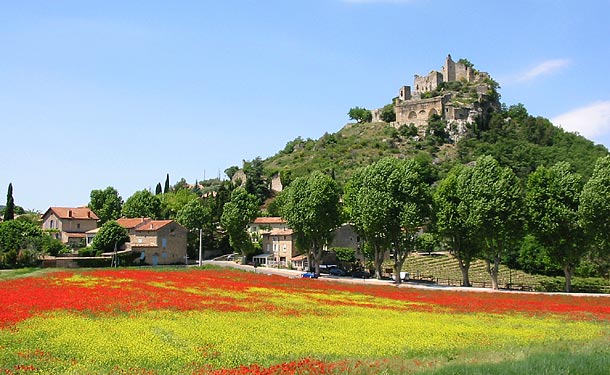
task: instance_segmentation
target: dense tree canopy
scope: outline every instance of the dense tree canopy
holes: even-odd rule
[[[98,252],[109,252],[120,248],[125,242],[129,242],[129,236],[127,230],[115,221],[111,220],[102,225],[95,237],[92,244],[92,248]]]
[[[472,173],[472,169],[461,165],[456,165],[449,173],[446,178],[441,181],[435,191],[434,196],[435,219],[436,229],[443,241],[449,248],[450,253],[457,259],[462,275],[462,286],[470,286],[469,274],[468,274],[471,262],[476,258],[478,248],[474,240],[476,236],[476,231],[468,225],[468,219],[470,207],[466,201]]]
[[[259,202],[257,197],[249,193],[244,188],[236,188],[231,195],[231,200],[225,204],[221,218],[221,225],[228,232],[230,244],[235,251],[239,251],[244,257],[244,262],[246,257],[252,253],[253,247],[251,239],[247,231],[248,226],[257,216],[259,212]]]
[[[122,208],[123,204],[123,200],[115,188],[110,186],[103,190],[91,190],[90,197],[89,208],[99,217],[101,225],[102,224],[110,220],[115,220],[121,217]]]
[[[606,258],[610,257],[610,155],[597,160],[593,174],[583,188],[580,202],[579,213],[587,234],[594,242],[597,251],[602,257]]]
[[[376,273],[377,277],[381,277],[381,266],[385,253],[389,250],[393,252],[395,274],[399,274],[408,254],[415,249],[417,234],[429,220],[431,201],[429,187],[425,180],[421,165],[412,159],[404,160],[389,157],[381,160],[356,172],[345,188],[344,201],[346,211],[348,216],[364,239],[374,248]],[[400,284],[400,278],[396,277],[396,282]]]
[[[332,230],[340,225],[340,210],[339,206],[340,196],[337,184],[331,177],[317,170],[308,176],[295,179],[287,189],[282,192],[280,212],[282,216],[293,230],[299,248],[307,252],[310,266],[315,266],[315,273],[319,275],[324,246],[328,244],[330,239]]]
[[[523,228],[522,211],[522,189],[519,181],[510,168],[500,166],[498,162],[490,156],[484,156],[477,159],[476,164],[472,169],[472,173],[465,189],[465,197],[463,207],[466,212],[466,224],[476,235],[476,241],[480,251],[479,255],[486,263],[488,272],[494,289],[498,289],[498,278],[499,266],[502,259],[522,237]]]
[[[571,172],[569,163],[559,163],[549,168],[540,167],[529,176],[527,184],[526,205],[529,229],[536,237],[539,243],[543,245],[550,259],[560,264],[563,269],[566,281],[566,291],[571,292],[571,279],[575,269],[581,258],[588,249],[584,239],[584,231],[578,216],[578,211],[581,188],[581,177]]]
[[[124,204],[122,210],[122,215],[129,218],[146,217],[154,219],[160,219],[162,216],[162,207],[161,202],[158,196],[154,195],[147,190],[136,191],[131,197],[130,196]]]

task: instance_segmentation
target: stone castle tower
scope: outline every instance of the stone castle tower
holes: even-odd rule
[[[480,101],[490,88],[483,81],[489,77],[488,73],[480,72],[461,62],[453,62],[451,55],[448,55],[440,71],[434,70],[424,76],[414,75],[413,92],[411,86],[402,86],[399,90],[398,96],[394,101],[394,106],[396,117],[395,126],[413,124],[420,128],[426,126],[430,117],[434,115],[439,115],[449,123],[458,127],[464,127],[468,124],[474,122],[481,113]],[[449,92],[439,95],[422,99],[422,94],[434,91],[442,82],[454,82],[457,81],[471,83],[479,99],[467,105],[452,99],[456,99],[456,93]],[[372,111],[374,121],[380,121],[381,108]]]

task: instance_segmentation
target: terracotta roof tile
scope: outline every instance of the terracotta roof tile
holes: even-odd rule
[[[269,233],[270,235],[289,236],[293,234],[294,233],[292,229],[288,229],[286,230],[273,230],[270,232]]]
[[[253,223],[256,224],[286,224],[287,222],[283,219],[280,217],[259,217],[255,219]]]
[[[173,222],[173,220],[152,220],[144,223],[138,226],[135,230],[138,231],[156,231],[168,224]]]
[[[132,229],[142,224],[153,220],[149,218],[140,217],[142,218],[121,218],[117,220],[117,223],[127,229]]]
[[[47,214],[50,211],[54,212],[56,216],[62,219],[84,219],[99,220],[99,218],[92,210],[87,207],[75,207],[77,208],[69,207],[51,207],[47,210]]]

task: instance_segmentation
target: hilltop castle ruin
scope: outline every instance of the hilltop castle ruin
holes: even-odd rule
[[[466,125],[472,123],[482,114],[484,109],[482,105],[485,96],[489,94],[490,87],[487,81],[490,77],[488,73],[478,71],[465,61],[454,62],[449,54],[441,71],[432,71],[425,76],[415,75],[412,93],[411,86],[402,86],[393,102],[396,119],[394,125],[413,124],[419,128],[427,125],[430,117],[437,114],[450,125],[457,133],[461,133]],[[459,91],[451,90],[448,84],[443,83],[459,82],[464,89]],[[381,109],[371,110],[373,117],[373,122],[380,121]]]

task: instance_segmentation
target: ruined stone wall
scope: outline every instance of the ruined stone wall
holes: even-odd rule
[[[438,85],[443,82],[443,74],[437,71],[431,71],[428,75],[424,76],[415,75],[414,82],[414,90],[419,93],[431,91],[437,88]]]
[[[396,116],[396,124],[408,124],[412,123],[418,126],[425,126],[430,116],[435,114],[442,115],[444,104],[449,100],[450,96],[445,96],[441,97],[437,97],[428,99],[415,100],[402,102],[395,106]]]

